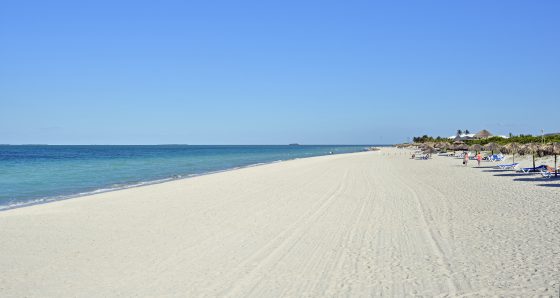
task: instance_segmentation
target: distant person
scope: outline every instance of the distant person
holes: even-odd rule
[[[465,151],[463,164],[466,166],[467,166],[469,159],[469,154],[470,153],[466,152]]]
[[[476,157],[478,163],[478,167],[480,167],[481,159],[482,161],[482,156],[480,152],[479,152]]]

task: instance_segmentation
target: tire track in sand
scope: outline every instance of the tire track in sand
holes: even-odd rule
[[[427,221],[424,209],[423,209],[421,201],[416,191],[403,179],[397,175],[391,174],[394,180],[397,180],[407,189],[414,199],[415,204],[420,218],[420,222],[423,228],[422,229],[430,245],[433,254],[435,255],[448,278],[446,280],[449,290],[449,295],[456,296],[458,291],[457,287],[452,279],[452,271],[450,267],[449,262],[442,249],[436,239],[430,226]]]
[[[279,234],[259,249],[251,256],[243,261],[237,269],[246,267],[249,264],[257,262],[257,265],[246,272],[240,279],[236,280],[235,284],[218,295],[218,296],[239,297],[248,295],[256,284],[252,286],[250,285],[257,280],[256,275],[260,270],[271,263],[287,247],[295,241],[297,242],[308,229],[320,216],[344,189],[347,179],[349,171],[346,170],[336,189],[316,208],[314,208],[292,224],[290,227]],[[251,289],[246,293],[242,292],[248,287]]]

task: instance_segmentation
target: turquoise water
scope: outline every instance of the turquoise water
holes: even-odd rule
[[[48,146],[44,145],[8,146],[0,145],[0,210],[57,200],[71,197],[181,178],[264,163],[314,156],[362,151],[367,146],[200,146],[178,145],[136,146]]]

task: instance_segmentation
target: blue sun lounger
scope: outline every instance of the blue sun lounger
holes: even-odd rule
[[[493,154],[495,155],[491,155],[487,157],[487,161],[488,160],[493,162],[502,161],[506,158],[504,155],[498,154]]]
[[[547,166],[545,165],[541,165],[539,166],[534,168],[532,167],[522,168],[518,171],[524,172],[522,173],[539,172],[543,170],[547,171]]]

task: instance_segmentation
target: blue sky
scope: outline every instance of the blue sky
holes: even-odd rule
[[[456,129],[478,130],[485,128],[498,134],[560,131],[560,1],[194,1],[4,1],[0,14],[0,143],[97,144],[148,144],[171,143],[206,144],[372,144],[402,142],[415,135],[452,135]]]

